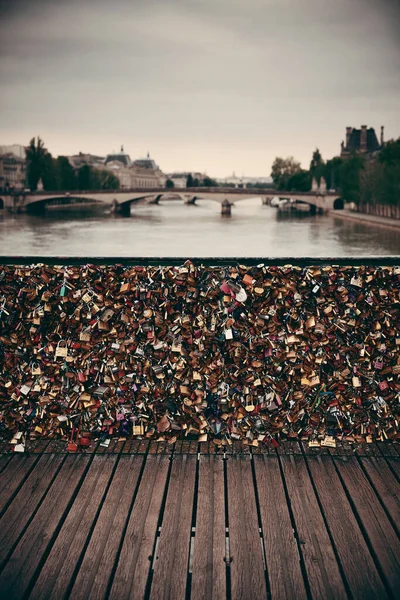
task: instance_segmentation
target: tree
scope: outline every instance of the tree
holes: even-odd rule
[[[174,187],[174,183],[169,177],[166,181],[165,187],[168,189],[173,189]]]
[[[52,157],[50,153],[46,153],[42,158],[41,173],[41,177],[43,185],[43,189],[47,191],[54,191],[60,189],[59,180],[59,176],[57,166],[57,161]]]
[[[321,178],[324,174],[324,170],[325,164],[323,160],[320,152],[317,147],[312,156],[312,159],[310,165],[310,170],[311,178],[315,178],[319,185]]]
[[[296,173],[289,178],[287,184],[287,190],[292,191],[310,191],[311,187],[311,175],[310,171],[305,170],[301,169],[298,173]]]
[[[78,184],[77,177],[74,170],[67,157],[63,156],[59,156],[57,159],[57,168],[59,184],[59,190],[71,191],[76,189]]]
[[[198,178],[194,178],[193,181],[193,187],[199,187],[200,183]]]
[[[361,172],[364,166],[364,158],[353,153],[350,157],[343,161],[340,174],[341,183],[340,190],[343,197],[347,202],[353,202],[358,205],[361,200]]]
[[[378,159],[382,163],[386,165],[395,166],[400,166],[400,137],[396,141],[392,140],[386,143],[382,150],[380,151]]]
[[[194,186],[193,178],[191,173],[190,172],[187,178],[186,185],[187,188],[191,187],[195,187]]]
[[[376,180],[380,182],[377,186],[377,195],[380,203],[392,205],[396,205],[400,204],[400,137],[399,139],[390,141],[386,144],[379,154],[378,162],[376,166]]]
[[[93,183],[92,170],[89,165],[84,165],[79,168],[78,173],[78,190],[93,190]]]
[[[43,142],[39,136],[35,140],[35,136],[31,139],[28,147],[26,147],[27,173],[27,178],[28,186],[32,191],[36,191],[38,183],[42,176],[44,164],[44,158],[47,153]]]
[[[209,177],[205,177],[203,180],[203,186],[206,187],[217,187],[218,184],[217,184],[216,180],[213,179]]]
[[[293,157],[289,157],[285,159],[278,157],[276,157],[273,163],[271,172],[271,176],[275,184],[275,187],[279,190],[283,190],[287,189],[288,184],[290,177],[301,171],[300,163],[296,161]]]
[[[323,175],[326,181],[328,190],[335,190],[340,189],[341,185],[341,170],[343,162],[343,158],[339,157],[335,157],[327,161],[324,168]]]
[[[120,181],[116,175],[104,169],[99,170],[95,169],[97,170],[93,170],[92,176],[94,180],[94,189],[99,188],[99,189],[116,190],[120,189]]]

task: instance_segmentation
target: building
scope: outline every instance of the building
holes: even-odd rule
[[[149,152],[146,158],[142,159],[138,159],[133,162],[132,169],[133,184],[132,187],[150,187],[156,188],[165,186],[166,178],[157,164],[150,157]]]
[[[247,177],[243,175],[242,177],[236,176],[234,171],[231,177],[219,178],[217,180],[218,184],[222,186],[226,186],[238,188],[245,188],[249,185],[261,184],[265,184],[266,187],[270,186],[272,182],[272,178],[267,176],[255,177]]]
[[[0,155],[12,153],[13,154],[19,158],[24,159],[26,158],[26,151],[25,146],[24,146],[20,144],[14,144],[10,145],[0,145]]]
[[[11,152],[0,154],[0,188],[2,191],[9,190],[20,190],[25,188],[26,174],[26,162],[24,158],[21,158]]]
[[[158,166],[148,153],[146,158],[136,160],[132,162],[129,155],[125,153],[122,145],[120,153],[113,153],[106,156],[104,163],[104,167],[111,170],[117,176],[120,181],[120,186],[122,189],[141,188],[159,188],[165,185],[166,178]]]
[[[201,184],[204,179],[208,177],[207,174],[199,172],[176,172],[167,174],[167,178],[171,180],[174,184],[174,188],[187,188],[187,178],[191,173],[193,180],[198,180]]]
[[[81,167],[86,165],[91,166],[95,168],[103,168],[105,159],[104,157],[93,155],[88,153],[84,153],[80,152],[80,154],[67,157],[72,167],[77,170]]]
[[[344,157],[348,156],[353,153],[354,153],[372,156],[382,148],[384,144],[384,127],[381,125],[380,144],[374,129],[363,125],[359,130],[352,127],[346,127],[346,142],[341,142],[341,156]]]
[[[102,169],[111,171],[120,180],[120,189],[145,188],[150,188],[165,187],[166,177],[148,154],[146,158],[132,161],[129,155],[124,150],[122,145],[120,152],[113,152],[104,157],[82,153],[68,157],[70,163],[77,171],[82,166],[87,165],[97,169]]]

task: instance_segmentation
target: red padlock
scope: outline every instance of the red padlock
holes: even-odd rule
[[[87,381],[87,378],[84,372],[80,371],[78,373],[78,381],[81,383],[83,383]]]
[[[70,439],[68,443],[68,447],[67,448],[69,453],[75,453],[78,451],[77,438],[78,434],[78,430],[74,428],[72,428]]]
[[[87,448],[90,446],[91,442],[90,436],[90,432],[83,432],[80,437],[79,440],[79,445],[83,448]]]

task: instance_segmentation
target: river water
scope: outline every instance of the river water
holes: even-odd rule
[[[0,255],[24,256],[107,256],[146,257],[150,256],[203,257],[257,256],[261,257],[330,257],[400,255],[400,230],[386,228],[340,218],[333,215],[311,216],[306,213],[286,214],[268,206],[262,206],[260,198],[238,202],[232,208],[232,217],[220,216],[220,205],[211,201],[199,201],[197,206],[187,206],[179,202],[169,201],[159,205],[137,207],[132,210],[131,217],[112,216],[106,213],[90,211],[83,212],[76,209],[65,212],[49,211],[44,217],[26,214],[12,215],[0,210]]]

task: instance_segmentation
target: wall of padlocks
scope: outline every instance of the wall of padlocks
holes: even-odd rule
[[[239,438],[252,445],[278,443],[281,439],[297,437],[317,444],[334,445],[336,438],[358,441],[400,439],[400,267],[275,267],[257,266],[205,267],[187,263],[175,267],[73,266],[0,266],[0,432],[20,446],[24,437],[71,437],[71,433],[82,446],[99,437],[106,446],[110,438],[138,436],[172,441],[184,437],[223,444]]]

